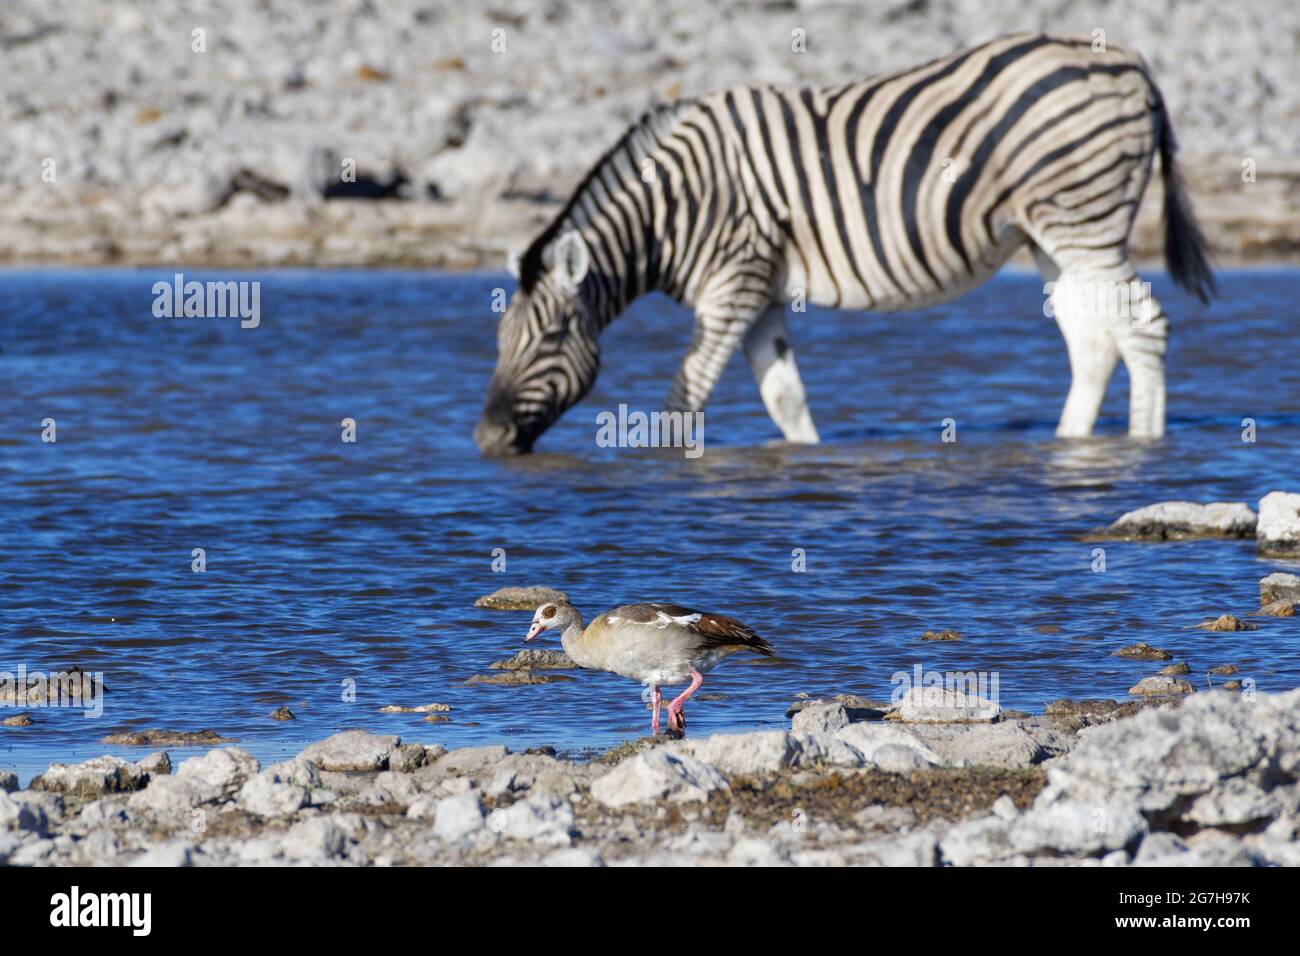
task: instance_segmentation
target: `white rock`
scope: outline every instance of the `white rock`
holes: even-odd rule
[[[604,805],[613,807],[659,799],[667,799],[675,802],[705,800],[711,791],[730,789],[721,772],[711,765],[684,754],[669,753],[664,747],[638,754],[622,762],[591,784],[591,796]]]
[[[516,802],[507,807],[494,810],[487,818],[487,828],[505,838],[554,845],[567,845],[571,843],[574,818],[572,809],[567,802],[546,794],[537,794]]]
[[[169,754],[164,751],[158,751],[150,754],[135,762],[135,767],[143,773],[151,776],[172,774],[172,765]]]
[[[55,763],[33,783],[34,788],[84,797],[92,797],[110,793],[134,791],[142,785],[145,776],[136,765],[115,756],[105,755],[77,764]]]
[[[290,784],[309,789],[314,789],[322,787],[322,781],[316,765],[311,761],[299,755],[289,760],[270,765],[261,772],[276,782]]]
[[[1094,855],[1109,851],[1123,849],[1135,843],[1147,830],[1146,820],[1134,808],[1117,804],[1091,805],[1065,799],[1044,804],[1036,802],[1034,807],[1011,822],[1009,834],[1011,846],[1017,851],[1032,855],[1040,853],[1081,854]]]
[[[990,722],[997,719],[1001,710],[999,705],[978,695],[944,687],[912,686],[904,696],[896,713],[904,723]]]
[[[176,778],[206,788],[214,789],[224,794],[231,794],[244,784],[249,778],[259,772],[260,764],[251,754],[239,748],[227,747],[212,750],[200,756],[190,758],[181,763],[176,772]]]
[[[386,769],[390,754],[401,743],[398,736],[373,734],[363,730],[349,730],[337,734],[311,745],[302,751],[299,756],[314,763],[322,771],[373,771]]]
[[[995,801],[991,807],[992,813],[1000,819],[1009,822],[1015,820],[1019,816],[1021,812],[1009,795],[1003,794]]]
[[[806,707],[795,713],[792,719],[792,732],[796,734],[805,734],[823,732],[833,732],[851,723],[846,706],[840,703],[829,703]]]
[[[82,807],[76,819],[80,823],[88,827],[96,827],[126,822],[128,817],[122,805],[114,799],[98,799],[87,803]]]
[[[570,847],[552,852],[541,861],[541,865],[548,867],[566,868],[604,866],[604,862],[598,853],[587,847]]]
[[[891,772],[905,772],[910,770],[942,765],[942,758],[934,751],[906,729],[892,724],[878,723],[854,723],[834,733],[834,739],[841,741],[862,754],[866,766]]]
[[[728,774],[752,774],[773,772],[793,764],[799,752],[798,744],[792,735],[783,731],[767,731],[742,734],[719,734],[700,740],[681,741],[675,748]]]
[[[938,842],[932,833],[922,830],[893,837],[867,841],[854,847],[855,864],[888,867],[933,867],[939,864]]]
[[[437,758],[434,767],[438,772],[463,775],[480,773],[493,768],[508,755],[508,751],[504,746],[498,745],[461,748],[450,751]]]
[[[345,830],[331,817],[317,816],[299,822],[289,829],[281,841],[281,848],[285,855],[293,859],[309,861],[335,858],[342,855],[347,841]]]
[[[238,792],[237,801],[242,808],[258,816],[270,818],[278,818],[291,815],[307,804],[309,800],[309,792],[298,785],[278,782],[273,774],[263,772],[249,779]]]
[[[1281,600],[1288,600],[1300,602],[1300,576],[1281,572],[1275,572],[1262,579],[1259,584],[1261,597],[1260,602],[1262,606]]]
[[[1189,682],[1178,677],[1157,674],[1143,678],[1135,685],[1129,689],[1128,694],[1135,696],[1171,696],[1193,694],[1197,689]]]
[[[182,779],[176,776],[165,776],[152,779],[146,788],[133,794],[129,801],[129,807],[135,810],[145,810],[164,815],[170,815],[188,811],[193,808],[222,798],[223,790],[198,780]]]
[[[20,832],[28,832],[42,835],[46,832],[49,821],[44,809],[38,804],[25,800],[21,794],[0,793],[0,828]]]
[[[1255,783],[1241,778],[1231,778],[1213,790],[1198,797],[1185,814],[1185,818],[1203,827],[1219,827],[1252,824],[1277,817],[1283,808],[1282,801],[1276,796],[1267,792]]]
[[[193,844],[179,840],[150,845],[143,854],[129,864],[134,867],[173,868],[191,866],[196,849]]]
[[[945,861],[954,866],[972,866],[1003,861],[1016,854],[1010,843],[1010,822],[995,816],[985,816],[961,821],[951,827],[939,842],[940,854]]]
[[[1263,553],[1273,555],[1300,555],[1300,494],[1275,491],[1264,496],[1259,503],[1259,519],[1256,532],[1258,548]]]
[[[439,838],[448,841],[458,840],[481,830],[484,825],[484,811],[480,800],[476,795],[468,793],[444,798],[437,800],[433,813],[433,832]],[[409,810],[415,810],[414,804]]]
[[[782,862],[778,848],[768,840],[756,837],[745,837],[736,841],[727,855],[727,859],[730,864],[740,866],[770,866],[777,865]]]
[[[1254,512],[1244,503],[1214,503],[1204,504],[1182,501],[1171,501],[1154,504],[1124,514],[1107,529],[1111,534],[1144,538],[1172,539],[1198,537],[1252,537],[1255,533],[1257,520]]]

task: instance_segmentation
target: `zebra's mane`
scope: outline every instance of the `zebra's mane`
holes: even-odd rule
[[[653,129],[658,121],[674,114],[690,101],[678,100],[670,104],[656,104],[640,116],[638,120],[628,127],[618,141],[595,162],[575,189],[563,208],[542,233],[533,240],[519,260],[519,288],[525,293],[531,292],[546,269],[543,260],[544,250],[559,237],[564,224],[591,183],[614,157],[629,146],[638,133]]]

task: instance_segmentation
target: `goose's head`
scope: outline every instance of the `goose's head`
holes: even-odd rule
[[[572,624],[581,622],[581,618],[575,608],[568,604],[557,602],[549,602],[539,607],[536,611],[530,628],[524,642],[530,642],[543,631],[557,628],[563,630]]]

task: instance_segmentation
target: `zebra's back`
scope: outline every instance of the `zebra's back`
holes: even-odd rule
[[[810,301],[831,306],[885,310],[912,308],[952,298],[988,279],[1025,240],[1065,229],[1089,248],[1124,242],[1149,172],[1160,120],[1160,100],[1138,55],[1114,45],[1095,52],[1091,40],[1026,34],[1002,38],[910,70],[827,89],[749,87],[702,96],[695,104],[727,139],[736,176],[758,228],[783,252],[786,295],[802,290]]]

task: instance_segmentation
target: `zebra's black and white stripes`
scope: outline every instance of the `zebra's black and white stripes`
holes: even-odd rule
[[[791,441],[817,440],[785,322],[785,306],[793,297],[836,308],[898,311],[950,299],[985,281],[1019,248],[1029,245],[1053,288],[1052,305],[1069,350],[1073,379],[1058,431],[1064,436],[1090,433],[1114,365],[1123,357],[1131,379],[1130,432],[1158,437],[1164,426],[1164,352],[1168,321],[1155,299],[1123,297],[1121,308],[1098,308],[1097,287],[1142,288],[1128,256],[1128,239],[1157,151],[1165,181],[1168,261],[1173,278],[1205,299],[1213,288],[1202,242],[1175,173],[1173,136],[1161,97],[1140,57],[1119,47],[1096,48],[1092,40],[1018,34],[907,71],[828,89],[736,88],[654,109],[635,124],[593,168],[558,217],[521,257],[519,289],[500,325],[498,365],[477,439],[489,451],[523,450],[590,387],[599,366],[599,331],[640,294],[660,290],[695,308],[693,339],[670,390],[669,407],[701,409],[735,348],[743,344],[770,415]],[[559,262],[565,243],[582,249],[586,270],[577,276]]]

